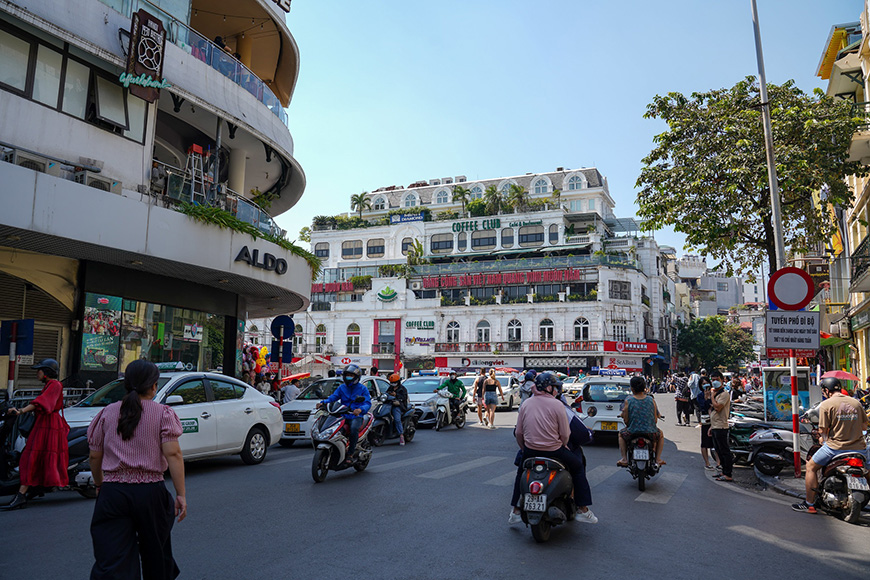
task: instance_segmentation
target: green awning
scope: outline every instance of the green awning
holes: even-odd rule
[[[843,339],[837,336],[832,336],[828,338],[820,338],[820,346],[837,346],[849,342],[849,341]]]

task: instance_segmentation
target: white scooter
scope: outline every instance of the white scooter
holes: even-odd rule
[[[465,398],[457,399],[459,404],[459,411],[453,416],[450,403],[451,395],[447,388],[443,388],[437,391],[438,397],[435,404],[436,410],[436,419],[435,430],[438,431],[442,428],[451,424],[455,425],[458,429],[462,429],[466,423],[466,413],[468,409],[468,405]]]

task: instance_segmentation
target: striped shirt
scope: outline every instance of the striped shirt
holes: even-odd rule
[[[161,444],[179,439],[183,428],[174,410],[167,406],[148,400],[143,400],[141,417],[132,437],[125,442],[117,430],[121,402],[112,403],[99,412],[88,428],[88,441],[90,450],[103,452],[102,466],[105,482],[133,483],[150,483],[164,481],[163,473],[168,469],[168,463],[162,452]]]

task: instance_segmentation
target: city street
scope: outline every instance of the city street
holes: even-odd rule
[[[642,494],[628,473],[614,466],[618,457],[615,439],[600,441],[585,450],[598,525],[574,523],[554,529],[550,543],[537,545],[524,525],[507,525],[516,444],[511,435],[517,413],[499,412],[495,432],[477,427],[474,414],[465,429],[421,430],[414,442],[402,448],[392,441],[376,450],[367,471],[331,473],[323,484],[314,484],[310,476],[311,447],[271,448],[264,464],[247,468],[237,456],[187,464],[189,517],[174,528],[173,543],[182,578],[526,578],[545,574],[552,577],[694,579],[708,573],[721,578],[812,577],[863,578],[870,567],[870,517],[857,527],[826,516],[793,513],[784,497],[771,492],[754,492],[708,479],[698,452],[698,429],[674,426],[672,395],[658,395],[665,419],[667,465]],[[1,514],[2,578],[86,578],[92,563],[89,523],[94,503],[67,492],[51,494],[22,510]]]

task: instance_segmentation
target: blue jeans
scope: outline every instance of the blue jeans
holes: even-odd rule
[[[403,434],[403,428],[402,417],[403,413],[401,408],[398,406],[392,406],[391,413],[395,423],[395,427],[398,434],[401,435]]]
[[[357,443],[359,438],[359,432],[362,425],[363,419],[362,415],[352,417],[346,420],[348,427],[348,456],[352,455],[355,452]]]

